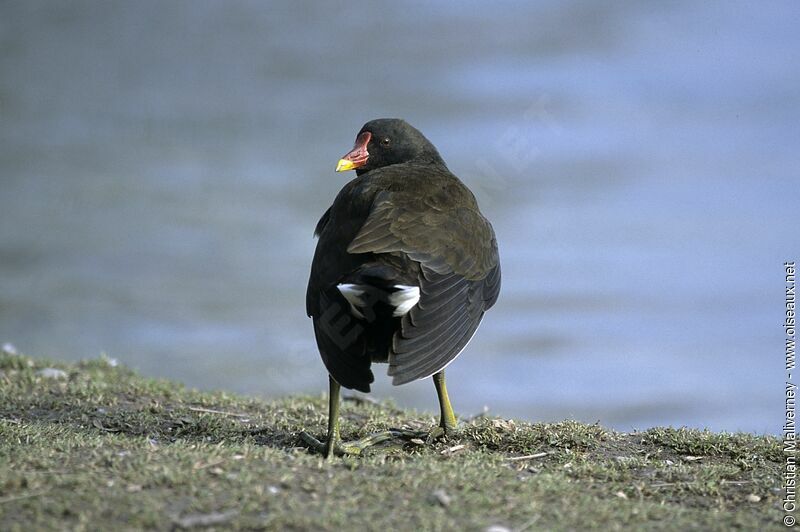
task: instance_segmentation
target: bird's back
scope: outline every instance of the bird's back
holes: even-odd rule
[[[500,278],[496,242],[490,225],[480,213],[472,193],[442,164],[411,164],[394,165],[374,170],[360,176],[345,185],[316,228],[319,238],[312,265],[307,292],[307,314],[313,318],[317,341],[323,360],[332,376],[343,386],[368,391],[373,378],[370,365],[374,361],[388,361],[396,384],[426,376],[452,360],[473,334],[483,314],[496,301]]]

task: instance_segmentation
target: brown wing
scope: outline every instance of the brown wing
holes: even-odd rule
[[[429,376],[441,370],[457,356],[475,332],[485,311],[495,303],[500,287],[500,271],[496,239],[491,225],[479,212],[469,192],[459,183],[460,188],[454,195],[452,187],[441,189],[440,193],[429,195],[423,201],[408,192],[383,191],[377,195],[368,218],[348,248],[348,253],[403,253],[421,264],[419,277],[420,301],[402,319],[400,330],[394,335],[392,351],[389,355],[389,375],[393,376],[393,384],[398,385]]]

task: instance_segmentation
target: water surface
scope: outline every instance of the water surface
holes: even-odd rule
[[[671,3],[658,6],[627,2],[590,6],[577,2],[503,3],[465,7],[377,2],[358,7],[345,3],[157,2],[3,2],[0,15],[0,337],[27,353],[70,360],[107,354],[149,375],[173,378],[200,388],[220,388],[268,397],[322,391],[327,381],[304,310],[304,292],[314,244],[312,228],[347,178],[332,171],[364,121],[381,116],[403,116],[427,134],[456,173],[473,189],[497,232],[503,265],[503,293],[467,350],[448,370],[448,382],[457,410],[468,415],[488,405],[495,414],[547,421],[573,417],[626,430],[666,424],[777,433],[781,427],[783,261],[798,256],[797,205],[800,125],[800,8],[797,3]],[[427,381],[393,389],[378,369],[375,395],[434,412],[434,389]]]

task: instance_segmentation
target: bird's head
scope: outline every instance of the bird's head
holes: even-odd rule
[[[337,172],[355,169],[358,175],[362,174],[375,169],[397,164],[414,161],[443,163],[436,149],[422,133],[402,119],[388,118],[371,120],[365,124],[358,133],[353,149],[340,159],[336,168]]]

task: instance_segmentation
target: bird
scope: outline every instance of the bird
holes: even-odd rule
[[[462,352],[480,324],[485,312],[496,303],[500,290],[501,274],[497,241],[493,227],[482,214],[473,193],[448,168],[435,146],[418,130],[398,117],[370,120],[358,131],[353,148],[338,161],[336,172],[355,170],[356,177],[345,184],[316,226],[314,234],[318,238],[307,287],[306,310],[312,321],[318,350],[329,375],[329,406],[327,439],[324,443],[306,435],[325,457],[344,454],[360,454],[368,446],[398,434],[390,431],[350,443],[341,443],[338,420],[340,387],[368,393],[374,380],[372,363],[386,363],[393,386],[432,377],[440,405],[439,435],[455,433],[458,424],[445,386],[445,368]]]

